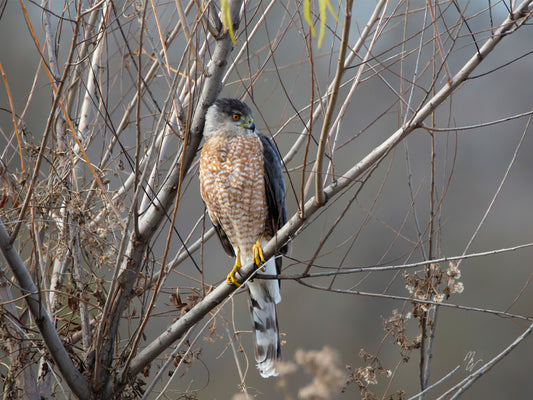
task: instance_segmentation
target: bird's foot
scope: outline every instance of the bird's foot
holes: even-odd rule
[[[240,254],[240,250],[238,250],[236,259],[235,264],[231,272],[228,274],[227,279],[227,283],[229,284],[233,284],[237,287],[241,287],[241,283],[238,282],[236,277],[234,276],[241,267]]]
[[[262,235],[257,239],[257,240],[253,247],[253,260],[257,267],[261,267],[261,265],[265,262],[264,257],[261,245]],[[262,271],[264,271],[264,268],[262,268]]]

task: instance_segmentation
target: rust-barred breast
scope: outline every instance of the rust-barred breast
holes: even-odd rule
[[[213,222],[218,221],[224,231],[234,247],[240,248],[242,259],[247,259],[252,256],[252,248],[258,238],[265,230],[265,224],[267,213],[263,174],[263,164],[262,145],[260,140],[257,136],[253,135],[227,137],[223,135],[216,135],[209,138],[202,149],[200,172],[201,194],[206,204],[209,215]]]

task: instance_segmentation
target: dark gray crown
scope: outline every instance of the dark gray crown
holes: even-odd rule
[[[216,100],[214,104],[220,112],[230,115],[236,113],[238,113],[242,115],[246,115],[251,116],[252,112],[250,108],[243,102],[237,99],[229,98],[222,98]]]

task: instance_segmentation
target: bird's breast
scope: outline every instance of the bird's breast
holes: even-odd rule
[[[202,152],[200,169],[201,179],[204,179],[209,176],[221,184],[234,187],[242,186],[246,182],[258,176],[262,177],[263,169],[263,164],[262,145],[259,138],[254,135],[242,135],[233,137],[221,136],[213,136],[205,143]]]
[[[242,135],[233,137],[223,136],[211,136],[204,145],[200,159],[200,173],[201,193],[207,207],[211,219],[218,222],[226,233],[232,244],[240,248],[247,254],[259,236],[264,230],[266,218],[266,201],[264,183],[263,148],[260,139],[255,135]]]

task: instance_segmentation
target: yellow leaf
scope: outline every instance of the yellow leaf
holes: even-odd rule
[[[338,24],[342,24],[340,20],[336,14],[332,6],[330,1],[328,0],[320,0],[325,2],[330,12],[336,20]]]
[[[320,20],[320,31],[318,41],[318,48],[320,49],[325,32],[326,22],[327,17],[326,12],[326,1],[328,0],[319,0]]]
[[[312,22],[311,16],[310,5],[310,0],[305,0],[303,6],[304,17],[310,27],[312,35],[316,37],[316,33]]]
[[[331,4],[330,0],[318,0],[319,5],[320,23],[320,29],[318,41],[318,48],[321,48],[322,42],[325,32],[327,16],[327,9],[331,13],[338,23],[341,24],[341,22],[335,12]],[[303,7],[304,18],[310,26],[312,35],[316,36],[312,21],[311,12],[311,0],[304,0]]]
[[[236,41],[233,30],[233,26],[229,4],[229,0],[221,0],[221,7],[222,21],[223,25],[228,31],[233,44],[236,44]]]

